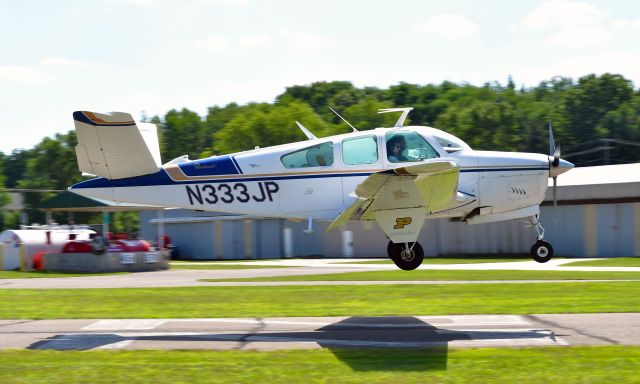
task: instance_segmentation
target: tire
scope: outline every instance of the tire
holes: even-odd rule
[[[397,267],[403,270],[413,270],[419,267],[423,261],[424,257],[424,253],[423,249],[419,243],[409,243],[409,248],[412,248],[411,252],[407,254],[404,243],[395,243],[389,242],[387,249],[390,257]]]
[[[531,248],[531,253],[530,251],[531,256],[536,262],[541,263],[545,263],[549,261],[553,257],[554,253],[553,248],[550,243],[542,240],[538,240]]]
[[[101,255],[105,253],[106,251],[106,245],[105,241],[102,237],[98,236],[97,236],[91,239],[91,245],[93,254],[97,255]]]

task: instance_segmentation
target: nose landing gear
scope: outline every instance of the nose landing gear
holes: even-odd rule
[[[536,227],[537,235],[537,241],[533,245],[530,250],[530,255],[536,262],[541,263],[545,263],[549,261],[553,257],[554,253],[553,246],[552,248],[551,244],[543,240],[545,231],[543,226],[540,223],[537,215],[532,217],[532,219],[529,224]]]
[[[424,257],[424,250],[418,242],[400,243],[394,243],[389,241],[387,249],[388,255],[400,269],[407,270],[413,270],[419,267],[423,261]]]

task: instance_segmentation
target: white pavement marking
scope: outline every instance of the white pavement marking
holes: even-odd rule
[[[176,322],[187,323],[191,322],[200,323],[215,323],[261,325],[286,325],[319,326],[339,325],[351,327],[392,328],[404,328],[409,327],[414,328],[422,325],[426,327],[435,326],[468,326],[472,325],[479,326],[505,326],[509,325],[516,326],[524,326],[532,324],[522,316],[516,315],[452,315],[450,316],[415,316],[415,318],[424,322],[424,324],[416,323],[403,324],[393,323],[393,317],[389,317],[389,323],[381,323],[351,322],[343,324],[337,323],[351,317],[334,318],[324,321],[290,320],[257,319],[251,318],[204,318],[150,319],[107,319],[99,320],[84,327],[80,330],[98,331],[109,330],[151,330],[170,322]]]
[[[135,339],[129,339],[131,340],[126,340],[100,346],[92,349],[93,350],[110,350],[123,349],[127,347],[135,341]]]
[[[167,320],[159,319],[107,319],[105,320],[99,320],[80,329],[83,330],[101,331],[105,330],[145,330],[154,329],[164,324]]]
[[[458,326],[481,325],[516,325],[520,326],[531,325],[530,321],[522,316],[516,315],[453,315],[451,316],[446,316],[445,319],[449,320],[453,323],[451,324],[432,322],[430,320],[439,318],[427,317],[418,317],[418,319],[428,322],[431,324],[453,325]]]

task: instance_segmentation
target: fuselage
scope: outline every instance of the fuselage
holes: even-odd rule
[[[437,129],[417,126],[395,128],[383,128],[328,137],[195,160],[176,161],[165,164],[157,173],[122,179],[97,178],[78,183],[70,188],[73,192],[90,197],[122,202],[280,218],[332,220],[355,200],[353,190],[371,174],[403,166],[432,161],[452,160],[460,166],[458,185],[458,198],[445,209],[435,212],[425,212],[425,218],[446,217],[464,217],[480,207],[487,213],[500,213],[538,205],[543,200],[549,177],[549,156],[540,154],[486,151],[475,151],[458,138]],[[401,163],[394,161],[389,149],[389,137],[394,134],[417,135],[429,144],[414,150],[408,149],[408,160]]]

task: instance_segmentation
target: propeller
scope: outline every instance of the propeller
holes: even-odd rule
[[[559,142],[556,148],[555,143],[551,121],[548,122],[549,138],[549,143],[550,171],[550,175],[553,180],[553,197],[554,213],[557,208],[557,176],[553,171],[552,173],[552,168],[557,168],[560,162],[561,147]]]
[[[559,142],[556,147],[551,122],[548,123],[549,135],[549,175],[553,180],[553,198],[554,212],[557,208],[557,176],[573,168],[573,164],[565,160],[561,160],[561,146]]]

